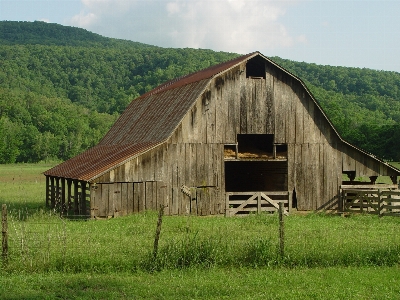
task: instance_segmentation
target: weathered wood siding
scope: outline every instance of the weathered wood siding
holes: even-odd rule
[[[265,77],[246,78],[246,64],[243,63],[212,79],[202,94],[191,107],[170,138],[163,144],[131,160],[96,179],[97,187],[91,198],[100,215],[125,214],[150,209],[156,209],[162,203],[166,205],[165,213],[172,215],[191,213],[200,215],[221,214],[225,212],[225,184],[224,145],[237,143],[237,134],[273,134],[275,143],[287,145],[287,188],[290,193],[296,192],[298,210],[311,210],[337,207],[343,171],[356,171],[358,176],[392,175],[392,171],[383,164],[341,141],[339,137],[318,106],[299,80],[265,60]],[[190,188],[195,197],[189,197],[180,191],[182,184]]]

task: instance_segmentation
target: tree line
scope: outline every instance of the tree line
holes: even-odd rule
[[[236,57],[238,54],[199,49],[178,49],[162,48],[129,41],[105,38],[82,29],[41,22],[16,22],[2,21],[0,25],[0,163],[29,162],[51,159],[65,160],[96,144],[111,126],[130,101],[164,82]],[[273,56],[273,60],[303,80],[319,102],[341,135],[350,142],[380,157],[390,160],[400,160],[400,143],[396,143],[400,119],[400,73],[365,69],[325,66],[296,62]]]

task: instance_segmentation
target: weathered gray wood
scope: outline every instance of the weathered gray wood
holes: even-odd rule
[[[54,208],[56,199],[55,190],[55,179],[52,175],[50,178],[51,183],[50,184],[50,191],[51,189],[50,197],[50,207],[53,208]]]
[[[78,193],[79,186],[79,182],[78,180],[74,180],[73,182],[74,190],[74,213],[75,215],[79,215],[79,191]]]
[[[139,184],[141,184],[136,182],[134,183],[133,184],[133,211],[134,213],[138,213],[140,210],[139,211],[139,206],[140,198],[139,200],[140,195],[139,190]]]
[[[103,217],[107,217],[108,215],[109,194],[109,188],[108,190],[109,184],[98,184],[97,186],[99,190],[99,191],[95,193],[98,194],[102,197],[98,199],[98,215],[96,216]]]
[[[98,183],[97,190],[91,189],[91,209],[98,207],[98,211],[92,213],[107,216],[111,211],[123,214],[158,208],[160,204],[165,203],[164,213],[174,215],[187,213],[206,215],[230,212],[225,189],[225,177],[224,144],[237,144],[237,134],[273,134],[273,143],[286,144],[288,149],[287,158],[278,159],[270,158],[236,159],[254,163],[255,167],[259,162],[274,161],[287,161],[287,169],[284,173],[268,168],[262,179],[269,182],[264,189],[273,189],[273,185],[278,186],[289,198],[288,204],[290,209],[293,190],[296,192],[298,210],[331,209],[338,206],[340,193],[342,172],[355,171],[357,176],[397,175],[397,173],[381,162],[351,146],[341,141],[310,94],[297,79],[268,61],[259,61],[266,64],[265,80],[259,73],[257,78],[246,77],[246,61],[209,79],[208,84],[192,103],[188,104],[186,114],[164,143],[131,159],[96,178],[91,184]],[[64,195],[65,182],[60,184],[57,178],[46,176],[46,204],[53,205],[61,197],[61,206],[72,198],[81,211],[87,210],[83,207],[85,202],[84,185],[81,191],[70,192],[71,181],[67,181],[67,200]],[[245,211],[269,209],[261,199],[254,207],[243,207]],[[185,196],[179,191],[182,183],[190,187],[191,196]],[[183,105],[186,95],[190,92],[188,87],[182,95],[176,94]],[[365,199],[359,203],[353,202],[362,210],[369,200]],[[158,132],[147,141],[162,141]],[[279,182],[270,181],[279,174]],[[274,200],[274,196],[264,191],[265,195]],[[162,181],[164,186],[161,191],[158,181]],[[136,115],[129,120],[138,121]],[[173,115],[172,111],[168,111],[168,118]],[[102,184],[115,182],[113,186]],[[153,100],[158,96],[154,93]],[[115,194],[119,189],[120,195]]]
[[[129,198],[128,183],[121,183],[121,215],[127,215],[128,211],[129,202]]]
[[[61,178],[61,193],[60,198],[61,202],[60,205],[61,205],[60,209],[60,213],[63,214],[65,213],[67,209],[66,208],[66,182],[65,178]]]
[[[81,198],[80,209],[80,214],[83,215],[87,215],[86,197],[86,184],[88,184],[84,181],[80,181],[79,184],[81,189],[81,193],[80,200]]]
[[[177,215],[179,211],[179,193],[180,195],[179,187],[179,183],[180,183],[178,179],[179,175],[179,172],[178,167],[179,169],[178,161],[179,157],[178,156],[178,148],[177,144],[171,144],[170,147],[171,163],[171,167],[172,169],[170,174],[172,177],[171,188],[172,186],[172,201],[171,205],[170,212],[173,215]]]
[[[185,154],[186,156],[185,144],[180,144],[178,145],[177,150],[178,170],[177,177],[177,185],[180,186],[185,183],[186,161]],[[185,197],[182,193],[178,193],[178,213],[179,215],[183,215],[188,214],[186,213],[190,211],[190,205],[188,199],[188,197]]]
[[[46,203],[46,207],[50,207],[49,206],[51,202],[51,191],[50,176],[46,176],[46,201],[45,199]]]

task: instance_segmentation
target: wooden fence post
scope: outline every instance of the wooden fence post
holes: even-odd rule
[[[164,213],[164,206],[162,203],[160,206],[158,217],[158,219],[156,231],[154,243],[153,253],[153,257],[156,258],[157,256],[158,249],[158,245],[161,229],[162,222],[162,218]]]
[[[284,204],[283,202],[279,202],[279,230],[280,248],[280,257],[283,258],[284,256]]]
[[[384,214],[383,207],[383,202],[382,198],[381,191],[382,190],[378,189],[378,216],[381,217],[382,215],[383,212]]]
[[[8,256],[8,233],[7,214],[7,208],[6,204],[3,204],[2,207],[2,256],[4,264],[7,260]]]

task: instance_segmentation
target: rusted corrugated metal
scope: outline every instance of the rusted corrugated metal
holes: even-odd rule
[[[147,143],[128,144],[112,145],[98,145],[92,148],[91,148],[77,156],[66,161],[45,172],[44,175],[89,181],[117,165],[121,164],[129,158],[156,146],[154,143],[147,142]]]
[[[175,79],[165,83],[150,91],[142,95],[141,97],[147,97],[148,95],[152,95],[167,91],[168,90],[173,89],[195,82],[210,78],[237,65],[246,60],[252,57],[261,54],[258,52],[254,52],[249,54],[241,56],[221,64],[215,65],[210,67],[188,75]]]
[[[174,89],[165,91],[156,95],[149,95],[133,101],[101,141],[99,144],[104,145],[133,144],[147,142],[156,143],[164,141],[169,137],[200,94],[208,84],[209,80],[204,80],[193,83]]]

